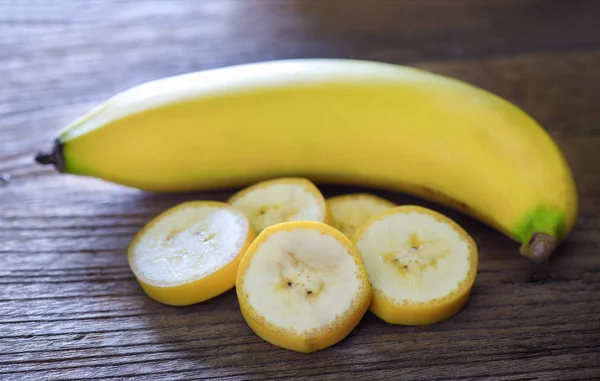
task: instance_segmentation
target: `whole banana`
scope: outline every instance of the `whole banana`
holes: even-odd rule
[[[537,262],[546,261],[558,243],[566,238],[573,226],[577,215],[577,196],[572,174],[560,150],[548,134],[526,113],[500,97],[460,81],[413,68],[376,62],[335,59],[300,59],[256,63],[196,72],[149,82],[118,94],[76,120],[59,133],[52,152],[35,157],[40,164],[53,164],[61,172],[98,178],[143,190],[165,192],[198,190],[239,186],[279,176],[304,176],[318,183],[357,184],[406,192],[455,208],[486,223],[521,243],[521,253]]]

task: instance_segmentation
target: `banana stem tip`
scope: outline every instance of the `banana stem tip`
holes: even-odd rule
[[[521,254],[537,263],[543,263],[548,261],[558,244],[557,238],[553,236],[544,233],[536,232],[532,236],[528,242],[524,243],[520,250]]]
[[[46,153],[38,152],[36,156],[35,157],[35,161],[39,164],[43,165],[47,165],[54,164],[53,155],[52,153]]]
[[[62,172],[64,167],[62,149],[62,145],[57,139],[53,146],[52,151],[48,152],[38,152],[34,158],[36,163],[43,165],[53,165],[58,171]]]

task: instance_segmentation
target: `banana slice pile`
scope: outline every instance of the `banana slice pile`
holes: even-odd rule
[[[255,184],[233,195],[227,202],[201,201],[183,203],[162,213],[147,224],[133,239],[128,249],[129,264],[139,283],[148,296],[161,303],[177,306],[193,304],[208,300],[235,288],[242,316],[252,331],[265,341],[290,350],[309,353],[335,345],[350,334],[368,310],[386,322],[399,325],[426,325],[448,319],[462,309],[468,299],[476,277],[478,261],[477,248],[472,238],[456,223],[439,213],[418,206],[397,206],[392,202],[370,194],[349,194],[326,199],[315,185],[305,178],[280,178]]]

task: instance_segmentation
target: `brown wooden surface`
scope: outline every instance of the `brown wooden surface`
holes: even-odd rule
[[[0,174],[10,174],[11,180],[0,188],[0,380],[54,379],[275,379],[550,380],[600,379],[600,29],[600,1],[331,1],[240,0],[138,1],[7,1],[0,1]],[[170,206],[189,199],[225,199],[232,191],[178,195],[152,195],[90,179],[62,176],[33,164],[32,153],[46,148],[59,127],[116,92],[151,79],[194,70],[267,59],[314,56],[363,58],[414,65],[469,81],[507,97],[541,121],[562,148],[576,175],[582,208],[576,228],[549,265],[537,266],[518,256],[516,244],[478,222],[437,207],[457,220],[473,235],[480,248],[480,270],[470,301],[464,310],[446,322],[424,327],[389,326],[369,313],[347,340],[329,349],[310,355],[291,353],[261,341],[244,323],[233,291],[203,304],[184,308],[164,307],[145,297],[126,264],[125,248],[134,233],[150,218]],[[399,202],[427,203],[398,194],[380,193]],[[325,188],[326,196],[352,191],[357,188]]]

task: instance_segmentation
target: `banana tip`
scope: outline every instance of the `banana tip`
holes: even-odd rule
[[[557,238],[548,234],[537,232],[532,235],[530,240],[523,244],[521,248],[521,254],[537,263],[543,263],[548,261],[558,244]]]
[[[48,153],[38,152],[35,157],[35,161],[39,164],[44,165],[54,164],[53,156],[52,153]]]
[[[59,171],[63,170],[62,145],[57,139],[53,146],[52,151],[48,152],[39,152],[35,155],[34,159],[38,164],[45,165],[52,165]]]

